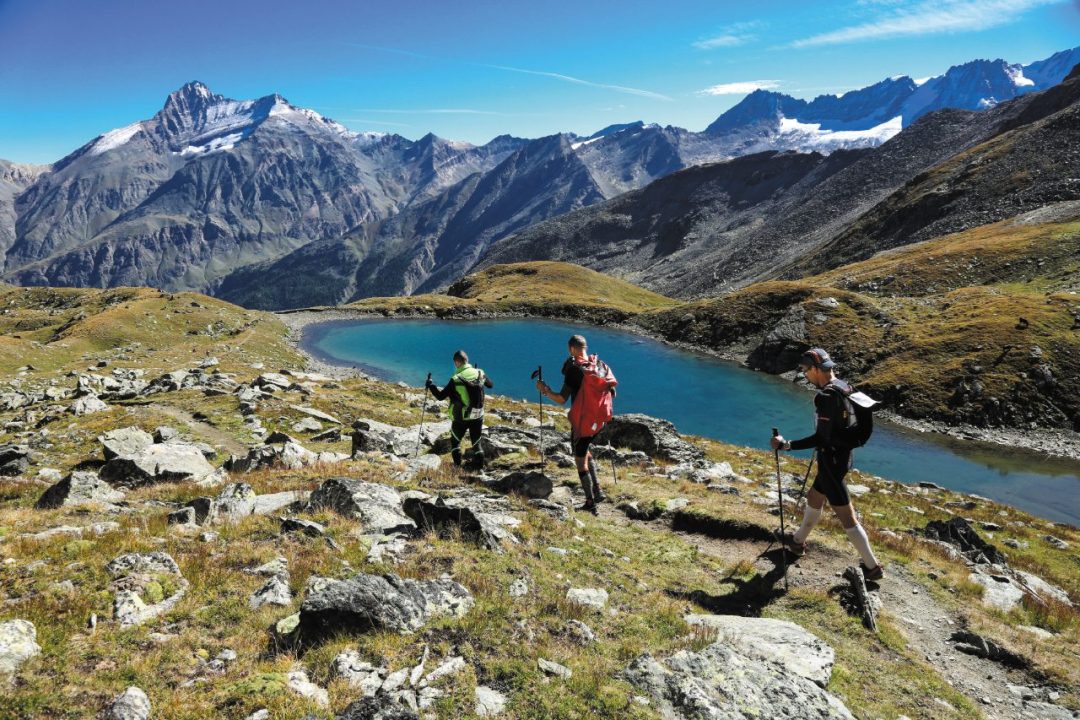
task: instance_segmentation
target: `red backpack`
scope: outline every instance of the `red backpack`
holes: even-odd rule
[[[574,434],[578,437],[588,437],[597,434],[613,416],[613,401],[614,389],[618,383],[610,367],[595,355],[590,355],[586,362],[579,362],[575,360],[575,364],[582,370],[583,376],[582,383],[575,396],[568,415]]]

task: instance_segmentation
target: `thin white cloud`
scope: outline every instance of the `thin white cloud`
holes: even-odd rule
[[[691,43],[692,47],[702,50],[708,50],[720,48],[741,46],[758,38],[752,31],[761,27],[762,23],[758,21],[733,24],[722,29],[714,36]]]
[[[388,114],[453,114],[482,115],[503,116],[512,115],[515,113],[509,113],[485,110],[466,108],[431,108],[409,109],[369,108],[355,108],[351,111],[356,112]]]
[[[531,70],[508,66],[486,63],[466,63],[471,65],[518,73],[547,77],[571,83],[614,91],[662,101],[674,101],[671,97],[658,93],[641,89],[611,84],[598,83],[554,72]],[[353,47],[396,54],[414,58],[438,62],[454,62],[403,49],[349,42],[345,44]]]
[[[935,0],[922,2],[910,8],[892,10],[888,13],[870,22],[851,26],[801,39],[790,44],[794,48],[802,48],[905,36],[914,36],[938,33],[979,31],[1013,22],[1026,12],[1036,7],[1060,3],[1067,0]]]
[[[735,95],[743,95],[751,93],[757,90],[770,90],[778,88],[781,82],[774,80],[752,80],[719,84],[699,91],[695,94],[710,96]]]
[[[657,100],[672,102],[672,97],[646,90],[618,85],[598,83],[554,72],[532,70],[493,64],[481,64],[482,66],[505,71],[552,78],[571,83],[586,86],[600,88]]]

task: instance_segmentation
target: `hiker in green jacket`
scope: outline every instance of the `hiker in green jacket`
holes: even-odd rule
[[[450,399],[448,414],[451,420],[452,457],[454,464],[460,466],[462,462],[461,444],[467,432],[471,442],[469,466],[478,469],[482,468],[484,464],[483,450],[479,443],[483,427],[484,411],[484,388],[493,388],[493,383],[483,370],[470,365],[467,353],[463,350],[457,350],[452,357],[456,368],[445,387],[440,390],[429,378],[426,387],[437,400]]]

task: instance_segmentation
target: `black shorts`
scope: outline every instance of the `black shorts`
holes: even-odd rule
[[[580,458],[584,457],[588,454],[589,446],[593,441],[595,436],[579,437],[572,440],[573,453],[575,458]]]
[[[846,450],[827,450],[818,452],[818,471],[812,488],[825,496],[831,506],[838,507],[849,505],[851,501],[844,479],[851,462],[851,452]]]

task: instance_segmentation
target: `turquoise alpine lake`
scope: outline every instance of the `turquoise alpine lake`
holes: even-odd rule
[[[645,337],[611,329],[540,320],[409,320],[337,320],[306,327],[302,347],[325,362],[356,367],[379,378],[421,387],[429,371],[441,387],[453,371],[452,354],[464,348],[475,366],[483,368],[495,383],[492,392],[537,403],[538,396],[530,374],[541,365],[546,380],[557,393],[569,335],[585,334],[590,348],[612,367],[619,381],[615,413],[638,412],[672,421],[680,431],[740,445],[766,449],[773,425],[787,438],[802,437],[813,432],[813,394],[793,383],[706,355],[679,349]],[[869,445],[856,451],[855,465],[859,470],[908,483],[928,481],[953,490],[985,496],[1051,520],[1080,525],[1080,463],[910,430],[879,421]],[[547,400],[544,412],[561,412]],[[809,452],[795,454],[809,459]]]

